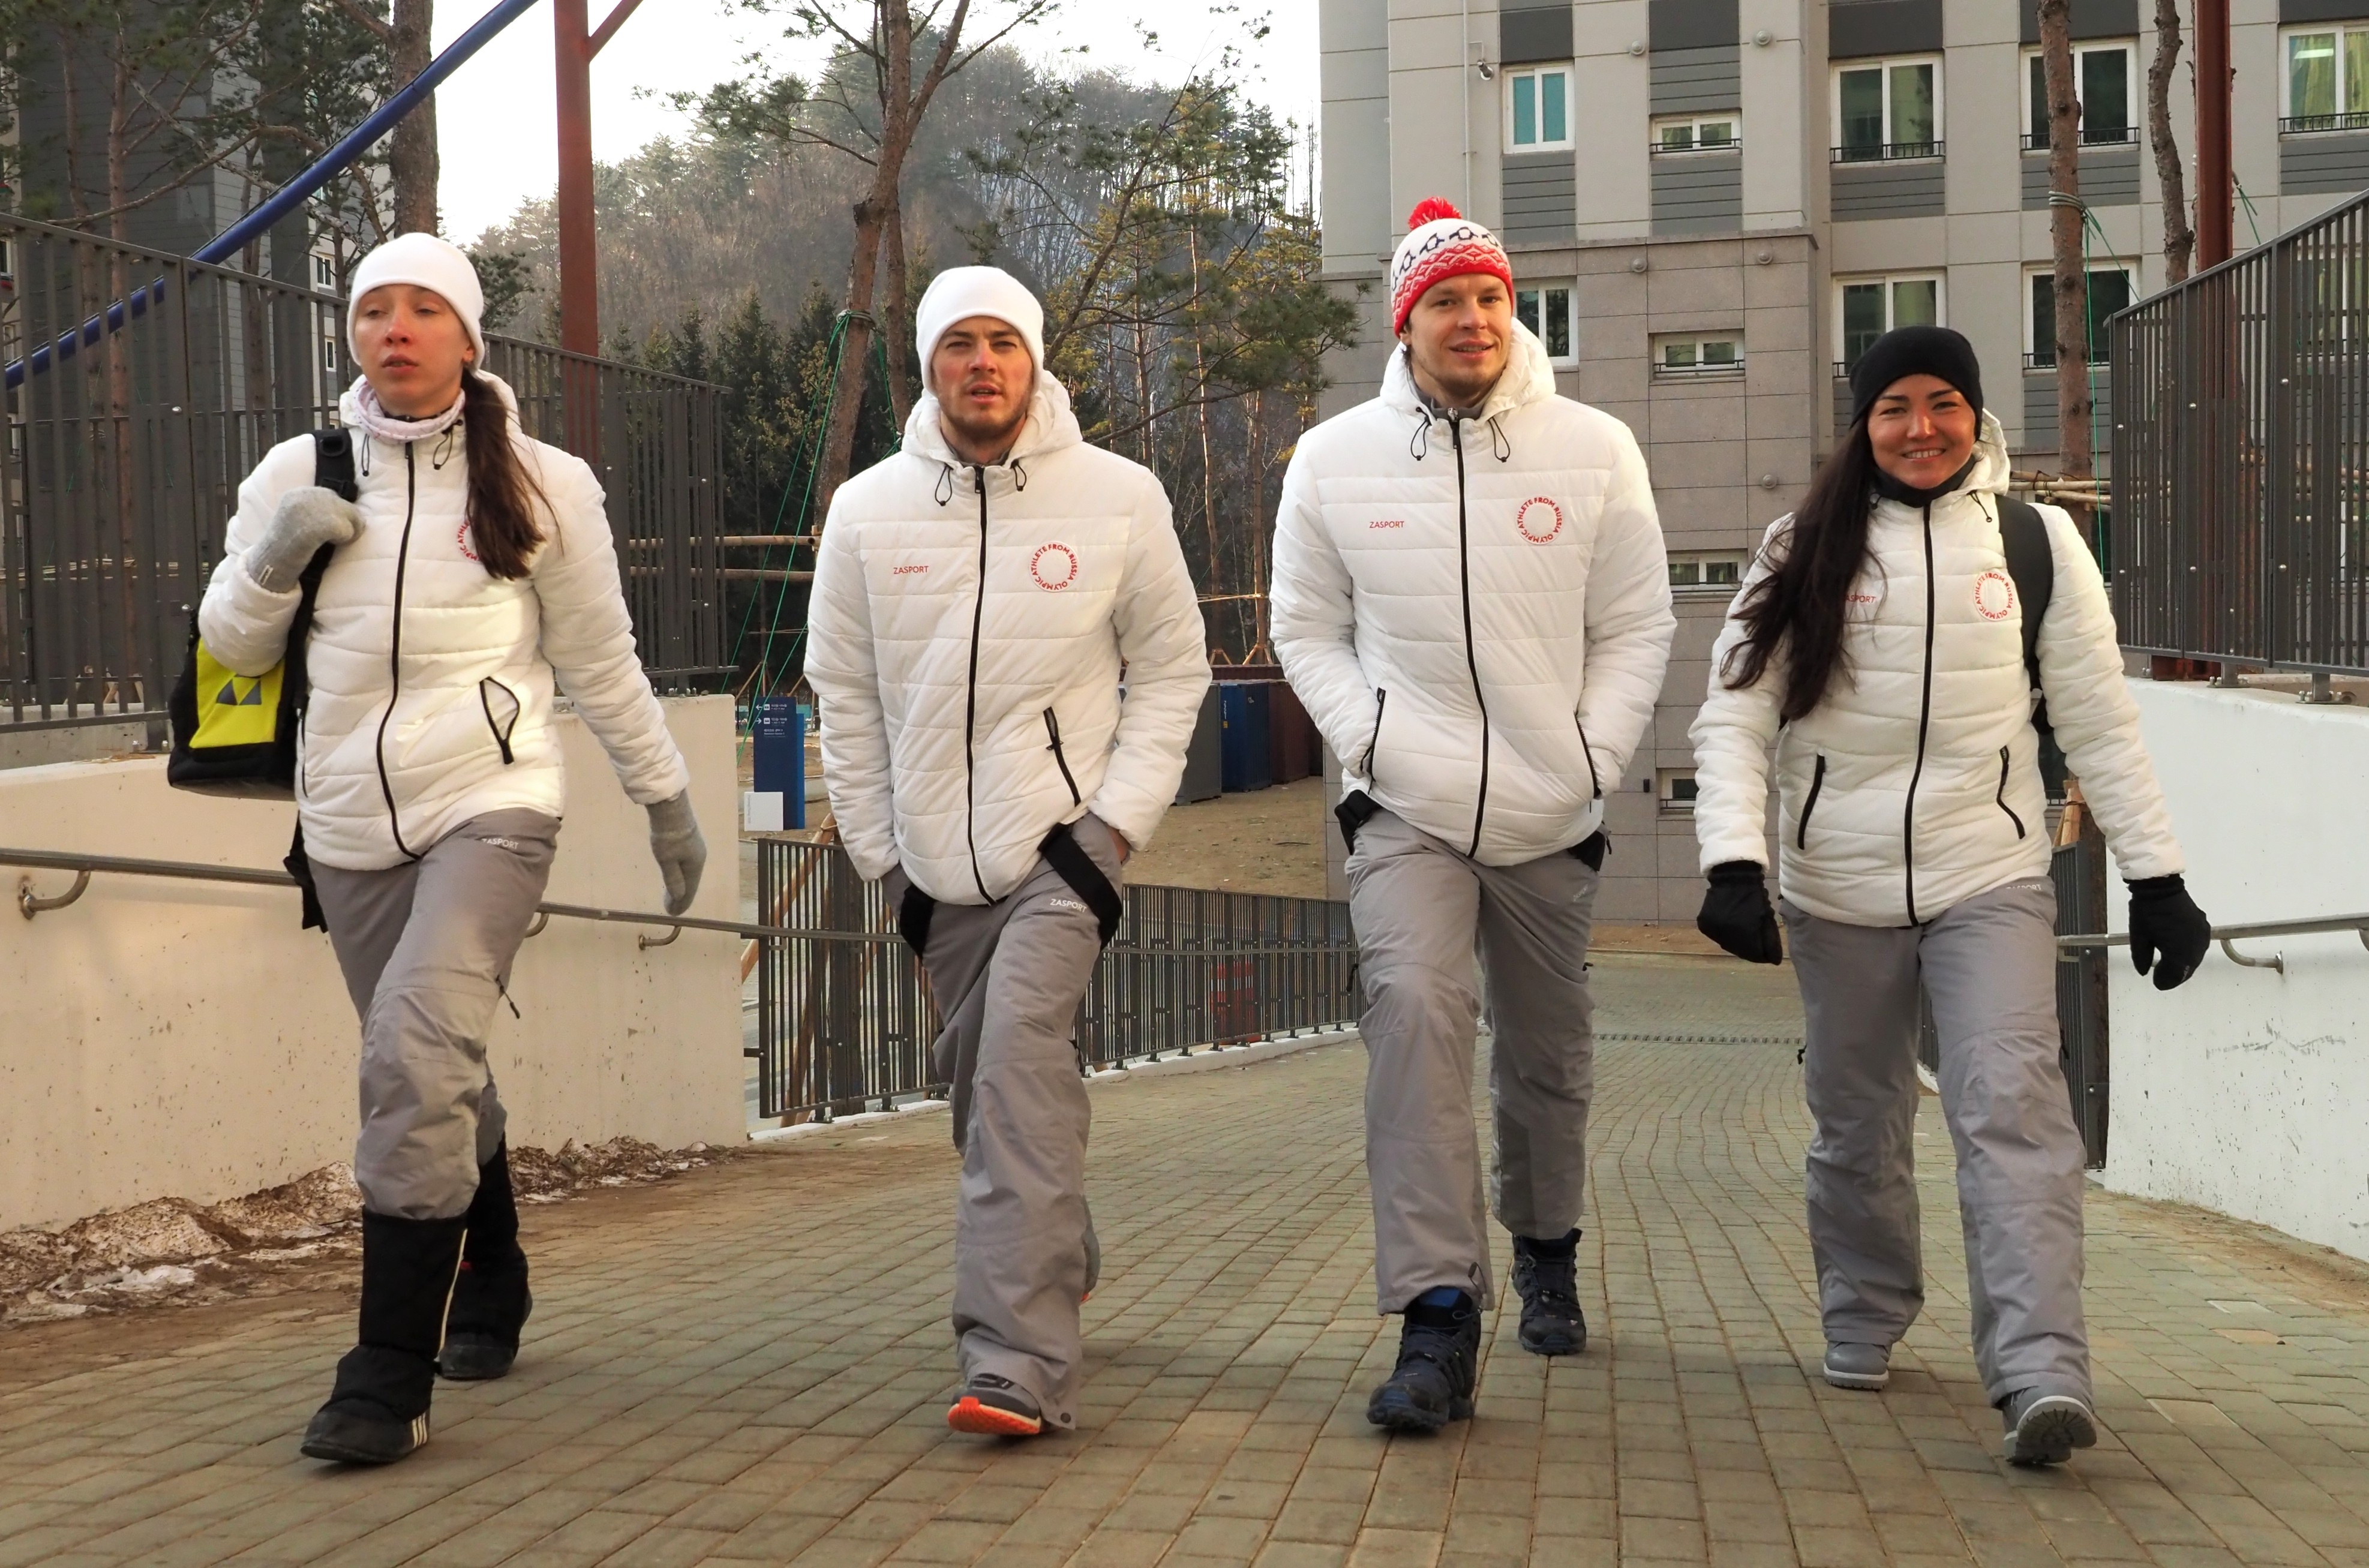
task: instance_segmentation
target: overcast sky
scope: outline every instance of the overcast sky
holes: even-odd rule
[[[1068,0],[1055,20],[1024,30],[1015,40],[1030,55],[1121,69],[1141,79],[1176,80],[1196,65],[1214,64],[1225,44],[1245,37],[1245,17],[1266,15],[1272,25],[1269,38],[1244,51],[1243,86],[1278,116],[1307,124],[1315,117],[1319,95],[1316,0],[1247,0],[1240,6],[1198,0]],[[445,232],[464,242],[509,216],[522,200],[548,196],[556,183],[551,9],[539,6],[516,21],[449,79],[437,94]],[[661,135],[681,133],[686,122],[662,97],[743,74],[741,61],[753,48],[781,44],[781,26],[747,14],[734,0],[646,0],[592,64],[593,134],[596,159],[615,162]],[[444,0],[437,7],[435,42],[440,51],[482,15],[491,0]],[[589,0],[595,28],[615,0]],[[784,52],[783,63],[810,71],[815,58],[793,59]],[[1158,31],[1158,43],[1148,48],[1139,34],[1146,25]],[[1003,8],[990,0],[973,12],[990,17]]]

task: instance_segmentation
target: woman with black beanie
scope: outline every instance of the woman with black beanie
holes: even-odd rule
[[[1965,338],[1942,327],[1906,327],[1881,338],[1852,370],[1853,423],[1796,512],[1770,527],[1714,648],[1709,692],[1691,731],[1698,760],[1697,831],[1710,887],[1698,926],[1735,956],[1780,964],[1779,911],[1788,928],[1806,1017],[1805,1090],[1816,1127],[1806,1162],[1809,1230],[1817,1264],[1829,1383],[1874,1391],[1888,1381],[1890,1351],[1923,1305],[1913,1162],[1920,988],[1939,1027],[1941,1104],[1956,1147],[1977,1365],[2016,1464],[2053,1464],[2096,1439],[2081,1299],[2084,1149],[2060,1065],[2054,897],[2038,726],[2049,722],[2129,884],[2133,958],[2165,990],[2192,975],[2208,946],[2209,923],[2183,888],[2181,855],[2139,730],[2100,568],[2065,512],[2007,498],[2008,462],[1998,421],[1983,412],[1979,366]],[[1780,806],[1780,903],[1767,890],[1765,828],[1772,743]],[[2024,636],[2027,591],[2038,599],[2036,638]]]

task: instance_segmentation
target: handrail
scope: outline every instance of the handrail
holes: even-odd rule
[[[81,898],[94,874],[121,875],[245,886],[294,887],[294,878],[285,871],[115,856],[0,847],[0,865],[74,873],[77,880],[66,893],[50,898],[34,894],[29,877],[20,879],[17,898],[18,910],[28,921],[37,914],[67,907]],[[898,940],[895,933],[845,932],[742,922],[545,901],[535,906],[539,917],[557,916],[600,922],[637,924],[671,932],[667,937],[639,937],[644,947],[668,944],[683,930],[705,931],[743,937],[795,938],[867,943]],[[528,934],[538,933],[545,921],[540,919]]]
[[[2283,954],[2274,954],[2267,958],[2252,958],[2237,953],[2232,944],[2235,941],[2287,935],[2352,933],[2369,949],[2369,913],[2211,927],[2210,935],[2230,960],[2243,967],[2267,968],[2284,974]],[[2131,939],[2126,933],[2062,934],[2056,939],[2060,953],[2127,946]]]

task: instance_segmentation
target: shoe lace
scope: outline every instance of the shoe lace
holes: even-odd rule
[[[1529,1288],[1519,1290],[1528,1305],[1576,1309],[1576,1256],[1556,1257],[1525,1255],[1517,1261]]]

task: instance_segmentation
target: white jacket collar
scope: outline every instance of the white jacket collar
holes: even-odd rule
[[[1517,320],[1513,324],[1514,346],[1507,365],[1475,416],[1482,420],[1495,418],[1517,408],[1556,396],[1553,365],[1539,338]],[[1430,414],[1413,381],[1407,348],[1402,344],[1393,349],[1386,370],[1379,398],[1387,406],[1410,416],[1429,419]]]
[[[1065,387],[1049,371],[1038,370],[1024,425],[1002,464],[990,466],[1002,468],[1082,443],[1083,438]],[[915,403],[906,423],[902,450],[961,473],[972,465],[954,452],[946,440],[941,424],[941,406],[933,393],[925,392]]]
[[[367,378],[358,376],[353,383],[341,395],[339,402],[339,424],[349,429],[360,429],[361,423],[358,395],[360,389],[367,385]],[[491,384],[516,426],[519,420],[519,403],[513,389],[500,377],[488,372],[477,371],[479,377]]]

